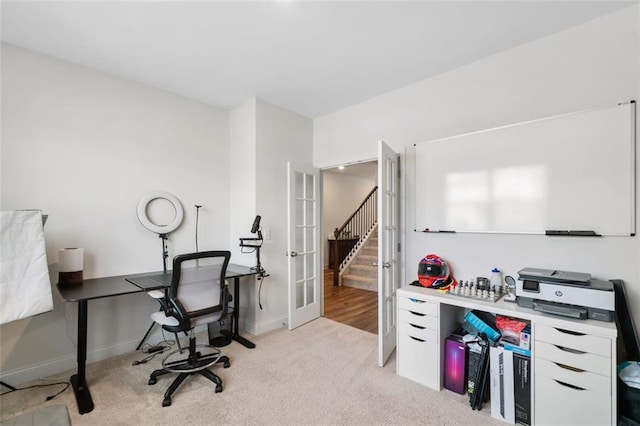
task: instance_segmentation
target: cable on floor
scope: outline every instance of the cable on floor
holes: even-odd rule
[[[16,388],[6,392],[0,394],[2,396],[15,391],[25,390],[33,388],[41,387],[45,387],[57,385],[66,385],[63,389],[54,394],[47,397],[46,402],[56,397],[62,393],[70,387],[70,382],[54,382],[56,383],[42,384],[37,384],[24,387],[20,388]]]
[[[164,329],[162,329],[163,340],[159,344],[153,345],[146,343],[141,347],[140,352],[149,355],[142,359],[133,361],[132,365],[137,365],[144,364],[150,361],[154,358],[159,354],[163,353],[170,349],[176,342],[173,340],[167,340],[164,333]]]

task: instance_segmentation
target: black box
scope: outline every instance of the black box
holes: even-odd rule
[[[529,357],[513,352],[514,378],[514,390],[515,412],[515,419],[516,423],[529,426],[531,425],[531,361]]]

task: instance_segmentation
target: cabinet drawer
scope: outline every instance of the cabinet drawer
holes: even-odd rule
[[[536,341],[541,341],[590,353],[596,354],[611,358],[611,341],[609,338],[587,334],[583,334],[544,325],[536,325],[534,337]]]
[[[406,334],[399,333],[398,338],[398,374],[423,385],[439,391],[440,389],[438,346],[436,342],[423,341],[417,340]]]
[[[607,397],[611,397],[611,378],[606,376],[582,370],[578,371],[556,363],[542,359],[536,358],[535,369],[536,377],[542,376],[585,389],[599,393],[603,396]]]
[[[434,330],[436,330],[438,326],[438,321],[437,317],[423,314],[416,313],[412,311],[400,309],[398,321],[408,323]]]
[[[428,315],[433,316],[437,316],[438,306],[436,303],[427,302],[405,297],[398,297],[398,305],[399,309],[408,310],[415,313]]]
[[[576,350],[536,340],[535,347],[536,369],[538,359],[543,359],[587,371],[599,374],[607,377],[611,377],[611,359],[607,357],[585,352],[579,352]]]
[[[602,393],[588,390],[581,390],[562,384],[555,380],[536,373],[535,382],[535,418],[535,424],[539,426],[550,425],[608,425],[612,423],[612,402],[610,397],[603,397]],[[539,367],[536,362],[536,369]]]
[[[432,329],[425,328],[421,326],[417,326],[406,322],[398,322],[398,328],[399,326],[398,333],[401,335],[407,335],[416,339],[419,339],[435,345],[437,342],[437,331]]]

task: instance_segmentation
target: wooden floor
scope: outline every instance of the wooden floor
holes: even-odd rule
[[[324,273],[324,316],[332,320],[349,325],[362,330],[377,334],[378,308],[378,293],[371,291],[343,286],[333,286],[333,271],[327,268]]]

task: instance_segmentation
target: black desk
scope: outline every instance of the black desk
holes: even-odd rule
[[[86,380],[87,334],[88,300],[145,292],[154,288],[145,288],[131,284],[137,280],[152,275],[156,276],[163,275],[168,278],[170,283],[171,272],[164,273],[160,272],[99,278],[85,280],[82,284],[73,286],[61,287],[58,283],[57,287],[60,294],[65,301],[78,303],[77,359],[78,373],[71,376],[70,381],[73,388],[80,415],[93,411],[94,405]],[[255,275],[256,271],[242,265],[229,264],[227,269],[226,278],[234,278],[234,304],[232,338],[248,348],[254,348],[255,344],[239,335],[238,329],[239,305],[239,277]],[[167,285],[157,285],[154,289],[164,289]]]
[[[234,280],[234,290],[232,320],[232,331],[231,338],[248,348],[255,348],[255,344],[243,337],[239,333],[239,286],[240,278],[246,276],[256,275],[257,271],[255,269],[240,265],[233,264],[229,264],[226,271],[225,278]],[[172,273],[169,271],[165,273],[160,272],[147,274],[141,274],[134,276],[127,277],[126,280],[138,287],[143,291],[158,290],[163,290],[169,287],[171,282]]]

